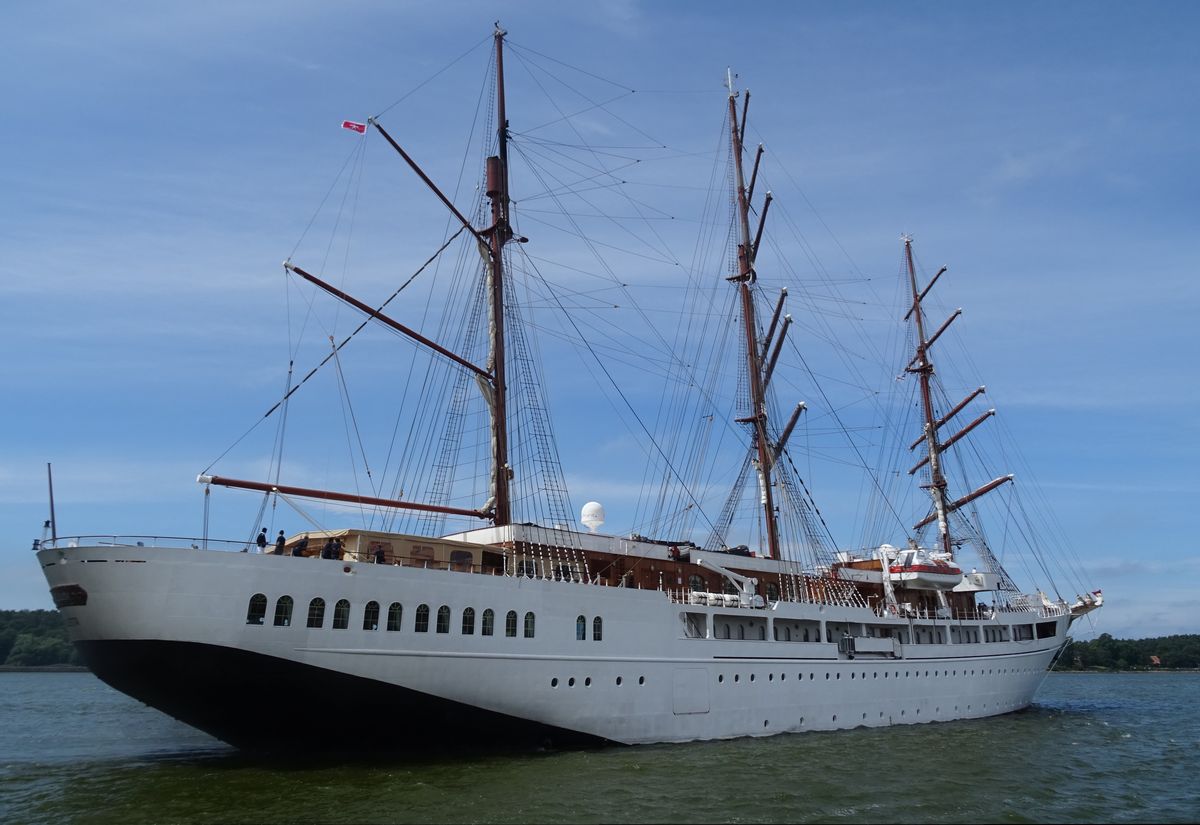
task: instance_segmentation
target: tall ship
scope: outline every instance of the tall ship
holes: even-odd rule
[[[958,314],[935,326],[927,306],[935,281],[917,267],[912,238],[902,236],[899,284],[908,348],[890,368],[899,413],[873,408],[898,435],[871,441],[887,473],[862,456],[864,441],[850,438],[870,504],[859,541],[837,541],[800,468],[813,459],[795,435],[826,397],[776,399],[799,385],[783,378],[786,361],[804,360],[804,335],[792,321],[786,288],[767,291],[760,256],[773,195],[762,186],[764,150],[746,147],[749,96],[728,74],[716,187],[724,191],[701,223],[718,262],[696,264],[682,299],[709,301],[673,330],[654,329],[655,340],[674,348],[657,411],[620,410],[646,444],[646,467],[627,468],[644,492],[643,528],[619,535],[604,533],[605,508],[590,500],[576,524],[555,442],[529,308],[539,302],[568,318],[557,333],[597,332],[542,273],[522,222],[535,226],[534,197],[512,198],[511,154],[560,168],[530,184],[549,202],[584,196],[582,182],[614,176],[595,142],[571,171],[561,143],[512,128],[506,109],[506,32],[492,35],[476,205],[461,208],[377,118],[342,124],[379,144],[450,223],[441,246],[385,300],[361,300],[303,261],[287,260],[284,273],[308,298],[353,309],[362,321],[298,381],[289,364],[285,390],[263,418],[277,426],[271,466],[260,478],[239,478],[210,467],[200,474],[206,519],[198,537],[58,536],[55,523],[34,547],[52,596],[87,667],[113,688],[239,748],[396,749],[483,743],[667,743],[982,718],[1026,708],[1067,642],[1071,624],[1102,605],[1102,594],[1076,578],[1068,591],[1049,581],[1054,535],[1026,525],[1014,475],[987,469],[970,439],[996,412],[978,410],[984,387],[953,396],[935,369],[935,347]],[[387,470],[359,475],[355,491],[322,489],[282,459],[289,409],[303,399],[313,374],[337,375],[363,330],[384,330],[423,359],[401,379],[412,422],[400,425]],[[422,330],[395,317],[400,291],[456,253],[461,285],[444,301],[442,321]],[[208,536],[213,492],[258,501],[248,538],[221,542]],[[632,341],[600,328],[601,342],[583,345],[600,381],[609,377],[602,355]],[[1004,497],[1003,539],[995,550],[984,532],[982,502]],[[270,515],[287,507],[310,528],[285,535]],[[1016,559],[1042,582],[1022,587],[1001,562]],[[821,415],[830,428],[850,429],[836,408]],[[609,399],[630,403],[614,379]],[[638,277],[607,272],[613,284]],[[345,421],[358,421],[347,399]]]

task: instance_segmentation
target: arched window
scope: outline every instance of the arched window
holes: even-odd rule
[[[473,635],[475,624],[475,612],[473,608],[469,607],[464,609],[462,619],[462,635]]]
[[[267,599],[265,594],[258,593],[252,596],[249,602],[246,621],[247,624],[256,625],[263,625],[267,604]]]
[[[481,636],[492,636],[494,632],[494,613],[492,609],[485,609],[482,616]]]
[[[290,626],[293,607],[293,599],[286,595],[279,598],[276,605],[274,617],[274,626]]]
[[[428,631],[429,617],[430,611],[428,605],[422,604],[417,608],[416,614],[414,631],[423,633]]]
[[[766,630],[765,625],[759,625],[759,640],[766,640]]]
[[[399,631],[401,627],[402,614],[403,610],[401,603],[396,602],[390,605],[388,613],[387,626],[387,631]]]
[[[307,627],[312,628],[321,628],[323,625],[323,621],[325,609],[325,603],[322,598],[318,597],[311,600],[309,605],[307,623]]]
[[[449,633],[450,617],[450,608],[445,605],[438,608],[436,627],[436,633]]]
[[[739,623],[738,628],[738,637],[740,641],[745,639],[745,626]]]
[[[771,601],[779,601],[779,587],[773,582],[768,582],[766,585],[767,599]]]
[[[524,617],[524,638],[534,638],[535,632],[535,616],[533,612],[527,612]]]
[[[506,615],[506,622],[505,633],[506,637],[516,637],[517,633],[517,612],[510,610]]]
[[[586,640],[587,622],[585,616],[579,615],[576,621],[576,639],[581,641]]]
[[[349,624],[350,608],[349,600],[341,599],[336,602],[334,611],[332,629],[347,629]]]
[[[703,577],[698,574],[694,573],[689,576],[689,589],[693,592],[706,592],[706,586]]]
[[[378,630],[380,607],[377,601],[369,601],[364,609],[363,626],[363,630]]]
[[[603,623],[601,617],[598,616],[593,619],[593,640],[598,641],[602,640],[603,632]]]

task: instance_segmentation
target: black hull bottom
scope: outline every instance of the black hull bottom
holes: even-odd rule
[[[602,739],[517,718],[381,682],[269,656],[216,645],[148,640],[82,641],[76,644],[92,672],[113,688],[243,750],[301,753],[332,753],[442,751],[476,747],[505,749],[597,745]]]

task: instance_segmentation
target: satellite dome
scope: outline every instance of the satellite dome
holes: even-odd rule
[[[605,513],[603,507],[600,503],[591,500],[582,506],[580,521],[593,532],[603,524],[605,520]]]

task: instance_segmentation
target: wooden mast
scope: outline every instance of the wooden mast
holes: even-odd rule
[[[511,524],[511,503],[509,485],[512,473],[508,459],[504,322],[504,289],[503,246],[512,236],[509,213],[507,129],[503,64],[503,44],[506,33],[497,23],[494,34],[496,61],[496,92],[498,155],[487,159],[487,195],[491,201],[493,224],[489,230],[490,260],[488,270],[489,314],[491,337],[490,370],[492,374],[492,414],[494,525],[501,526]]]
[[[774,506],[771,476],[772,454],[766,428],[767,416],[762,368],[756,331],[755,314],[751,285],[755,279],[753,260],[756,244],[752,244],[749,223],[749,203],[742,162],[745,117],[748,109],[749,91],[745,93],[742,124],[739,129],[736,107],[737,94],[733,87],[732,75],[728,73],[727,78],[731,147],[734,169],[740,239],[737,252],[738,274],[730,279],[736,281],[741,301],[745,337],[751,408],[751,416],[743,421],[753,425],[753,449],[758,454],[754,461],[759,478],[760,494],[767,535],[767,554],[770,559],[780,558],[777,519]]]
[[[916,365],[910,368],[919,375],[924,418],[924,439],[927,445],[931,479],[929,489],[933,501],[942,549],[947,554],[953,554],[948,518],[946,495],[947,482],[942,472],[940,460],[941,450],[937,435],[937,421],[934,410],[931,392],[933,365],[928,356],[929,343],[925,337],[923,312],[920,300],[928,290],[918,291],[911,245],[913,240],[907,234],[903,238],[906,262],[913,302],[910,312],[915,321],[917,344]]]

